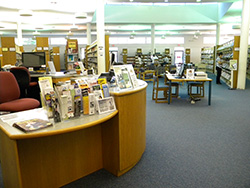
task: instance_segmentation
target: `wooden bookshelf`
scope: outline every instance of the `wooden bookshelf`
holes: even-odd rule
[[[65,68],[68,69],[68,63],[73,64],[73,63],[78,61],[78,43],[77,39],[67,39],[67,41],[65,53]]]
[[[60,47],[53,47],[52,51],[51,52],[51,61],[53,61],[56,71],[60,71],[61,70],[60,65]]]
[[[15,42],[14,37],[1,37],[2,51],[2,62],[1,66],[3,66],[7,64],[15,65],[16,61],[16,53]]]
[[[48,67],[48,61],[50,60],[49,47],[49,42],[48,37],[36,37],[36,51],[39,52],[45,52],[46,56],[46,67]]]
[[[186,54],[185,58],[186,64],[190,63],[190,59],[191,49],[190,48],[186,48],[185,51],[185,56]]]

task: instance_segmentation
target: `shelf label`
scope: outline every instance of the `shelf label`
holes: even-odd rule
[[[9,48],[9,51],[14,52],[17,50],[14,48]]]
[[[241,48],[237,47],[236,46],[235,51],[239,51],[240,49]]]

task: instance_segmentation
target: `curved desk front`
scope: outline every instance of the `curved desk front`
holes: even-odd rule
[[[50,127],[31,133],[25,133],[0,121],[0,140],[1,148],[0,152],[2,171],[5,188],[14,187],[31,188],[38,187],[42,188],[55,187],[60,187],[94,172],[103,168],[117,176],[122,175],[136,165],[145,150],[146,142],[146,89],[147,85],[144,81],[140,87],[131,91],[123,92],[112,92],[116,102],[117,110],[113,112],[99,115],[87,116],[56,124]]]

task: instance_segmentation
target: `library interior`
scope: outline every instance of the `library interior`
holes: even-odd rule
[[[0,3],[0,165],[0,187],[8,188],[61,187],[67,188],[76,187],[220,187],[250,187],[249,142],[249,120],[246,116],[250,111],[249,105],[250,83],[250,0],[83,0],[46,0],[37,2],[29,0],[9,0]]]

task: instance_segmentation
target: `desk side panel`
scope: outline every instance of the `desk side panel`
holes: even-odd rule
[[[39,138],[26,139],[18,141],[18,145],[20,160],[20,166],[22,177],[23,187],[27,188],[42,187],[40,188],[56,187],[60,187],[98,170],[103,167],[102,158],[101,128],[99,124],[98,126],[63,134]]]
[[[9,138],[0,128],[0,143],[1,151],[0,155],[1,161],[2,173],[4,186],[7,188],[16,187],[21,187],[21,183],[20,172],[18,155],[16,141],[14,140],[9,139]]]
[[[129,169],[137,163],[140,159],[145,150],[146,144],[146,86],[145,88],[135,93],[127,95],[119,96],[115,96],[116,105],[119,112],[119,157],[120,161],[119,166],[119,172],[120,170],[119,176],[126,172],[126,169]]]

